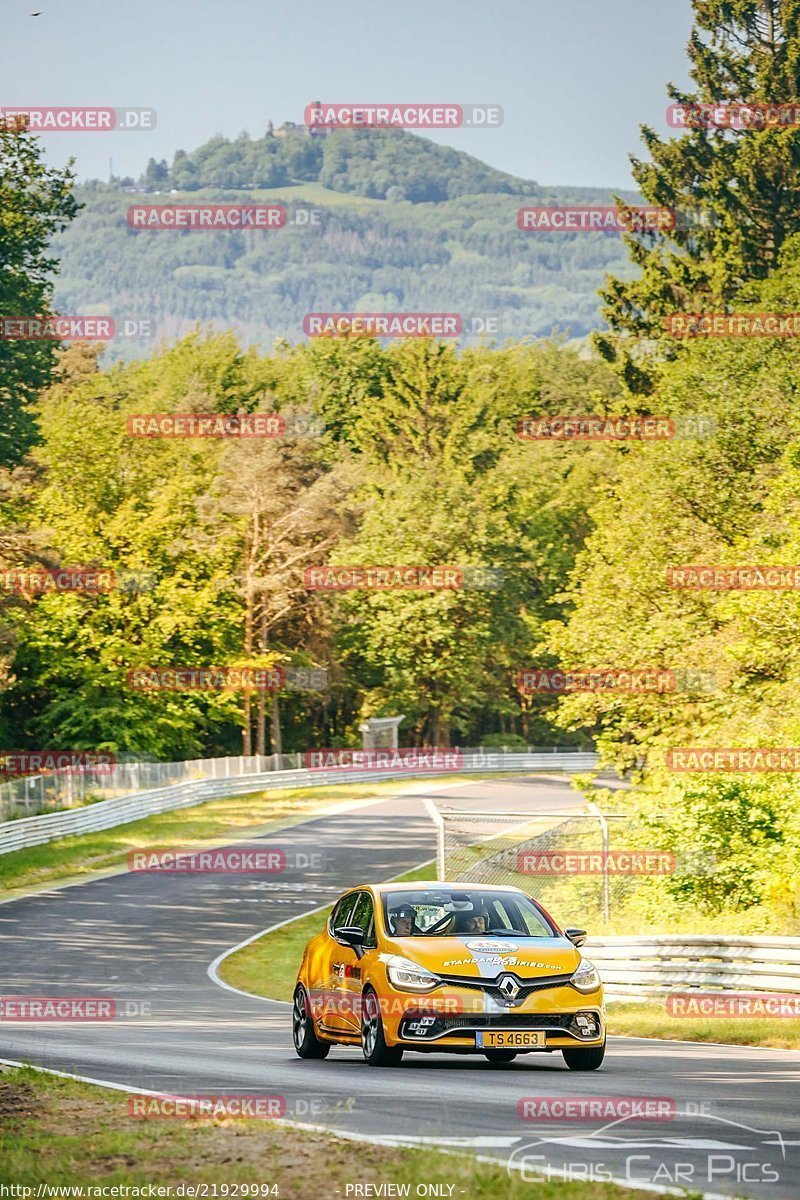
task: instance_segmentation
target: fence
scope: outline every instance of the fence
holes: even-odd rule
[[[170,785],[187,779],[222,778],[302,766],[302,754],[197,759],[177,762],[160,762],[141,760],[119,761],[112,766],[86,767],[78,766],[49,773],[10,780],[0,784],[0,822],[75,807],[88,803]]]
[[[581,919],[608,929],[608,922],[629,908],[646,881],[634,873],[621,873],[614,868],[614,857],[624,853],[635,857],[634,847],[643,845],[635,816],[603,812],[592,802],[568,808],[516,811],[460,809],[427,800],[426,805],[437,830],[437,878],[536,889],[537,897],[549,910],[581,914]],[[707,874],[714,866],[688,850],[670,872],[684,879],[697,874]],[[668,860],[671,869],[673,856],[664,853],[660,860]],[[658,838],[657,828],[648,836]]]
[[[306,768],[258,770],[266,760],[253,758],[199,760],[180,764],[122,764],[102,776],[107,787],[119,786],[118,771],[133,772],[138,765],[150,768],[185,768],[197,776],[149,790],[134,791],[74,808],[26,817],[0,824],[0,854],[29,847],[67,836],[99,831],[164,812],[238,795],[280,788],[329,786],[333,783],[364,782],[413,777],[421,774],[419,770],[387,770],[334,768],[312,769]],[[589,770],[597,765],[599,756],[590,752],[566,752],[554,750],[504,753],[494,750],[461,750],[462,759],[457,772],[555,770],[569,772]],[[294,761],[303,756],[290,755],[282,758]],[[200,775],[206,769],[206,779]]]
[[[646,999],[689,988],[745,990],[752,993],[769,992],[800,993],[800,937],[693,935],[665,935],[654,937],[612,937],[588,938],[584,948],[586,955],[597,965],[609,999]]]
[[[160,762],[141,760],[117,761],[113,766],[85,767],[80,766],[0,783],[0,823],[22,817],[76,807],[88,803],[161,787],[189,779],[228,778],[303,767],[303,754],[298,752],[279,755],[218,757],[174,762]],[[573,753],[559,748],[528,747],[525,752],[478,748],[463,749],[464,755],[487,754],[511,761],[521,755],[556,755]]]

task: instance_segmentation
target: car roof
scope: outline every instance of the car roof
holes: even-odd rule
[[[506,885],[486,884],[473,881],[469,882],[453,881],[430,880],[404,883],[398,882],[375,884],[360,884],[360,888],[369,887],[378,894],[385,894],[393,892],[423,891],[449,889],[491,891],[518,893],[526,894],[520,888]],[[348,890],[358,890],[356,887]]]

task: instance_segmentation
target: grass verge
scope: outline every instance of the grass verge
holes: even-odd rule
[[[663,1003],[653,1002],[637,1003],[608,1003],[608,1026],[611,1034],[638,1037],[724,1043],[796,1050],[800,1049],[800,1030],[797,1018],[724,1018],[674,1017],[666,1012]]]
[[[408,1184],[414,1196],[417,1184],[446,1183],[453,1185],[452,1196],[472,1200],[589,1200],[628,1200],[652,1195],[603,1184],[524,1183],[498,1166],[478,1162],[469,1156],[375,1146],[257,1120],[194,1118],[186,1120],[139,1120],[128,1116],[128,1095],[31,1070],[0,1068],[0,1183],[33,1189],[29,1193],[13,1192],[24,1199],[34,1195],[38,1184],[81,1187],[86,1200],[103,1194],[89,1190],[116,1186],[176,1188],[180,1183],[218,1185],[218,1192],[208,1189],[204,1195],[262,1195],[267,1200],[314,1200],[346,1196],[346,1184]],[[252,1191],[256,1185],[276,1186],[275,1192]]]

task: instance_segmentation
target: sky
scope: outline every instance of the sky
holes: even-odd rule
[[[153,131],[56,133],[45,136],[47,160],[56,166],[74,156],[78,178],[108,178],[111,159],[115,176],[140,175],[149,157],[171,161],[176,149],[190,150],[216,134],[261,136],[268,120],[301,122],[309,102],[436,102],[501,105],[505,116],[499,128],[446,131],[434,137],[501,169],[543,184],[631,187],[628,153],[640,151],[638,128],[643,121],[666,133],[666,82],[688,83],[686,47],[691,26],[691,0],[421,0],[354,2],[350,0],[125,0],[0,0],[0,106],[98,106],[154,108],[158,125]]]

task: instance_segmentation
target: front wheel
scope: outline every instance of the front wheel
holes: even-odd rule
[[[562,1053],[566,1064],[570,1070],[579,1071],[593,1071],[600,1067],[604,1059],[606,1044],[604,1039],[602,1046],[589,1048],[577,1047],[564,1049]]]
[[[402,1061],[403,1047],[389,1047],[385,1040],[378,996],[372,991],[367,991],[363,997],[361,1028],[361,1038],[363,1055],[367,1063],[372,1066],[396,1066]]]
[[[298,986],[294,994],[293,1011],[293,1041],[296,1052],[301,1059],[323,1059],[327,1057],[330,1051],[330,1044],[323,1042],[317,1037],[311,1012],[310,1002],[303,986]]]

